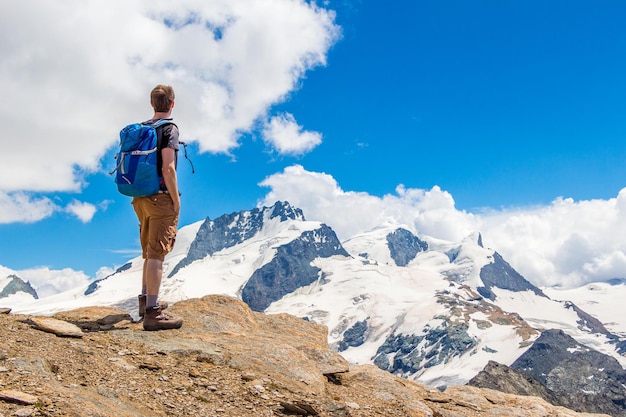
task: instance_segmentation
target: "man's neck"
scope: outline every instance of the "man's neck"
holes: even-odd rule
[[[171,111],[167,111],[169,112],[155,112],[153,118],[154,119],[166,119],[171,118]]]

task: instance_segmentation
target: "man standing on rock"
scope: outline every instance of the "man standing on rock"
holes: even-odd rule
[[[134,197],[132,203],[140,225],[140,238],[143,260],[142,292],[139,296],[139,315],[143,317],[143,329],[149,331],[181,328],[183,321],[179,318],[173,317],[163,312],[167,307],[167,303],[158,300],[163,270],[163,262],[165,257],[174,247],[180,210],[180,196],[178,188],[176,168],[179,143],[179,129],[173,122],[156,127],[158,140],[157,169],[162,178],[159,193],[145,197]],[[154,111],[153,117],[142,124],[151,125],[162,119],[172,120],[171,115],[174,107],[175,95],[172,86],[158,85],[151,92],[150,103]]]

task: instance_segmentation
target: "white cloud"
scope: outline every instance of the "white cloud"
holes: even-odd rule
[[[96,206],[90,203],[82,202],[75,200],[66,206],[65,210],[70,213],[76,216],[80,221],[84,223],[88,223],[92,219],[95,214],[97,210]]]
[[[28,281],[35,290],[40,298],[66,291],[88,283],[90,278],[81,271],[77,271],[67,268],[60,270],[51,270],[46,267],[37,268],[15,271],[11,272],[23,280]],[[0,270],[0,272],[6,272],[7,268]]]
[[[626,236],[626,189],[622,189],[616,198],[605,200],[585,200],[577,202],[571,199],[558,198],[547,206],[487,213],[481,215],[485,243],[491,245],[506,257],[524,276],[533,277],[534,281],[547,285],[563,284],[567,286],[619,277],[626,277],[626,240],[622,237]]]
[[[174,115],[179,123],[183,139],[197,141],[201,151],[226,152],[237,146],[239,134],[254,129],[258,120],[266,120],[271,106],[284,100],[307,70],[326,63],[326,53],[340,35],[332,12],[302,0],[217,0],[213,1],[183,0],[175,2],[147,0],[109,3],[92,0],[77,2],[47,2],[24,0],[0,3],[0,79],[4,99],[0,104],[0,123],[3,129],[0,165],[13,175],[0,177],[0,188],[6,198],[21,198],[20,192],[77,192],[84,186],[84,174],[100,170],[100,157],[117,142],[120,126],[150,117],[152,113],[148,103],[149,90],[159,82],[175,86],[177,100]],[[37,211],[25,217],[35,220],[44,211]],[[310,142],[309,132],[304,132],[305,142]]]
[[[451,240],[459,240],[474,231],[475,221],[472,214],[456,210],[452,196],[435,185],[430,191],[411,189],[406,189],[401,185],[397,187],[395,194],[388,194],[382,197],[373,196],[365,192],[345,191],[341,189],[334,178],[329,174],[306,171],[301,165],[295,165],[265,179],[260,185],[270,187],[270,191],[265,198],[265,203],[269,204],[277,200],[285,200],[302,209],[307,218],[324,221],[331,226],[342,240],[371,229],[385,222],[406,224],[426,235]]]
[[[302,209],[307,219],[322,221],[332,226],[342,241],[386,222],[410,225],[421,235],[457,242],[476,230],[482,233],[484,244],[496,250],[528,280],[539,286],[558,285],[571,286],[618,277],[626,278],[626,187],[615,199],[576,201],[559,197],[548,206],[509,209],[472,213],[456,209],[453,197],[435,185],[431,190],[409,189],[399,185],[394,193],[379,197],[360,192],[342,190],[330,174],[306,171],[301,165],[294,165],[265,179],[260,185],[271,188],[262,204],[270,204],[277,200],[285,200]]]
[[[19,192],[13,193],[5,193],[0,190],[0,224],[14,223],[17,222],[29,223],[36,222],[51,215],[51,214],[59,208],[49,199],[45,197],[39,198],[35,198],[28,194]]]
[[[273,117],[265,127],[263,133],[265,141],[277,150],[280,154],[300,155],[310,151],[322,142],[321,134],[316,132],[304,131],[302,126],[298,125],[292,114],[287,113],[279,116]]]
[[[106,267],[102,267],[97,270],[95,278],[96,280],[100,280],[106,278],[111,275],[115,272],[115,269],[108,267],[104,266]]]
[[[106,209],[108,202],[102,202],[97,208],[94,204],[74,200],[64,207],[62,207],[46,197],[35,197],[30,193],[15,192],[13,193],[5,193],[0,190],[0,224],[17,223],[34,223],[50,216],[57,212],[65,212],[75,216],[84,223],[90,222],[100,206],[102,210]]]

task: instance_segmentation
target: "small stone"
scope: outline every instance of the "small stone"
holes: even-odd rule
[[[0,314],[8,314],[12,311],[11,308],[0,308]]]
[[[118,393],[114,390],[104,386],[98,386],[97,389],[98,394],[105,397],[113,399],[117,399],[118,397]]]
[[[209,379],[203,378],[199,378],[193,382],[195,383],[195,384],[202,387],[206,387],[210,384],[208,380]]]
[[[128,314],[110,314],[97,320],[97,323],[102,326],[109,326],[124,321],[132,321],[132,317]]]
[[[255,374],[250,372],[246,372],[241,375],[242,380],[249,382],[255,380],[256,378]]]
[[[319,414],[317,410],[315,408],[308,404],[300,401],[301,402],[297,402],[297,405],[301,408],[305,410],[308,414],[313,415],[317,415]]]
[[[304,415],[305,417],[308,413],[303,409],[294,404],[286,402],[281,402],[281,405],[287,412],[299,415]]]
[[[13,403],[27,405],[32,405],[36,404],[38,400],[35,396],[15,390],[2,390],[0,393],[0,400]]]
[[[82,330],[77,326],[71,323],[65,321],[52,318],[48,317],[33,317],[32,321],[38,329],[47,332],[55,334],[61,337],[73,337],[82,338],[83,334]]]
[[[218,351],[210,352],[204,352],[197,356],[197,362],[202,362],[207,363],[218,366],[227,364],[224,354]]]
[[[29,417],[33,416],[33,412],[31,409],[25,408],[23,408],[16,411],[12,414],[12,416],[19,417]]]
[[[161,368],[161,366],[155,363],[149,362],[144,362],[138,366],[141,369],[146,369],[154,371],[162,369]]]

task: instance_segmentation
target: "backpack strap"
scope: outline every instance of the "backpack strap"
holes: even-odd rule
[[[170,119],[159,119],[156,123],[152,125],[157,133],[157,164],[162,167],[163,163],[161,160],[161,149],[163,149],[162,139],[163,135],[163,129],[156,129],[167,124],[172,124],[178,128],[178,127],[174,121]],[[196,173],[193,163],[187,154],[187,143],[182,141],[178,137],[178,144],[183,146],[183,152],[187,161],[189,161],[189,165],[191,165],[191,173],[194,174]],[[176,161],[178,164],[178,159]],[[158,172],[161,174],[161,171]]]
[[[162,162],[161,150],[163,149],[162,136],[163,136],[162,129],[157,129],[157,128],[168,124],[172,124],[177,127],[176,123],[171,119],[161,119],[151,125],[156,129],[157,135],[157,169],[161,166],[161,170],[158,170],[159,177],[162,177]],[[195,172],[194,165],[187,153],[187,143],[182,141],[179,139],[179,144],[183,146],[184,156],[188,161],[191,167],[192,173],[193,175]]]
[[[171,123],[175,126],[177,125],[170,119],[161,119],[150,125],[155,129],[157,136],[157,173],[160,179],[162,176],[162,158],[161,151],[164,147],[163,140],[163,129],[159,128]]]

